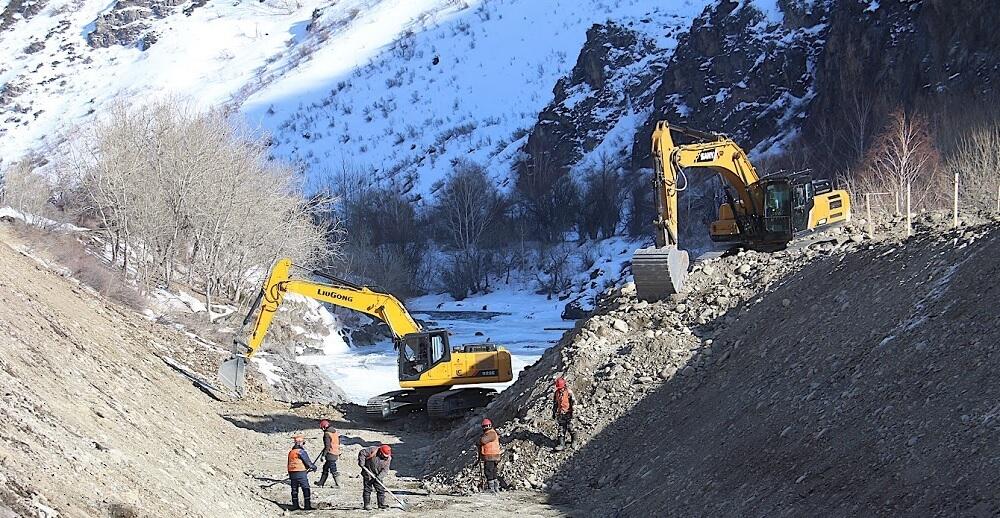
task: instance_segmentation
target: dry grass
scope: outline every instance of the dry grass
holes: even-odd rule
[[[146,299],[121,273],[110,267],[103,261],[88,250],[87,245],[75,236],[70,234],[47,230],[17,222],[11,226],[17,236],[35,249],[40,251],[49,259],[67,270],[70,276],[107,298],[140,312],[146,307]]]

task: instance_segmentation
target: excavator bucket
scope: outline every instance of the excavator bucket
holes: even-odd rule
[[[241,398],[245,393],[245,381],[246,357],[241,355],[235,355],[221,364],[218,374],[219,378],[224,386]]]
[[[687,252],[679,249],[675,246],[649,247],[636,250],[632,260],[632,271],[636,287],[637,295],[640,300],[653,301],[660,300],[672,294],[679,293],[683,288],[688,274],[689,258]]]

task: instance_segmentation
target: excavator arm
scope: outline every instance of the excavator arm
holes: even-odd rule
[[[251,306],[243,322],[243,330],[253,321],[248,340],[242,343],[239,336],[248,336],[242,330],[234,341],[234,356],[224,363],[219,372],[220,377],[229,388],[241,396],[244,391],[245,364],[261,347],[268,330],[277,311],[288,293],[293,293],[324,302],[361,312],[386,323],[397,341],[406,335],[420,332],[421,328],[414,320],[399,300],[390,294],[377,292],[367,288],[329,277],[330,283],[323,283],[291,278],[292,262],[288,259],[282,259],[276,262],[255,301]]]
[[[749,187],[758,181],[758,175],[743,150],[727,137],[681,127],[672,127],[665,121],[658,121],[652,136],[652,154],[655,168],[653,179],[657,216],[654,222],[656,246],[637,250],[633,257],[632,267],[639,298],[655,300],[681,291],[686,280],[689,258],[686,251],[679,249],[678,180],[687,168],[700,168],[717,173],[731,186],[736,195],[732,208],[737,226],[746,219],[741,216],[753,211],[755,201]],[[680,145],[674,143],[672,131],[692,138],[696,143]]]

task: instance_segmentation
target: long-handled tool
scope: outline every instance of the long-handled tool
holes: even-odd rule
[[[407,511],[409,510],[408,505],[402,500],[395,495],[383,484],[381,480],[377,477],[365,466],[361,466],[365,473],[366,473],[386,491],[400,506],[401,510]]]

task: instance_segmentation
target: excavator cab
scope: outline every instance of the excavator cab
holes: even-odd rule
[[[451,351],[449,343],[447,330],[439,329],[424,332],[412,333],[405,335],[398,341],[397,346],[399,350],[399,380],[404,381],[412,381],[420,379],[421,375],[439,364],[449,362],[451,358]]]

